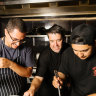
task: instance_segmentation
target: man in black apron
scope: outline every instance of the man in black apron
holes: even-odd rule
[[[58,90],[56,89],[52,86],[52,82],[54,74],[54,70],[58,70],[58,69],[60,65],[61,60],[61,56],[63,52],[69,45],[64,42],[64,39],[65,31],[62,27],[55,24],[56,25],[54,25],[49,29],[47,34],[48,36],[50,45],[45,48],[45,50],[41,53],[37,63],[37,73],[31,84],[31,85],[30,89],[26,92],[25,92],[24,96],[34,96],[35,92],[37,91],[37,96],[58,96]],[[67,94],[65,93],[67,89],[65,88],[67,87],[63,87],[61,91],[62,96],[67,96]],[[38,91],[36,90],[38,89]]]
[[[1,38],[0,39],[0,96],[7,96],[14,95],[18,95],[22,96],[23,91],[25,91],[25,87],[27,83],[27,77],[31,76],[32,72],[32,68],[34,63],[33,52],[31,47],[26,43],[25,42],[24,37],[25,39],[26,33],[25,26],[23,21],[21,19],[17,18],[14,18],[9,20],[7,25],[4,31],[5,31],[5,36]]]

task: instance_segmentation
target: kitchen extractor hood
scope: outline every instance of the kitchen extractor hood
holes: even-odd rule
[[[77,0],[3,0],[1,1],[2,3],[0,5],[9,5],[18,4],[22,4],[35,3],[39,3],[50,2],[54,2],[67,1],[79,1]]]
[[[54,16],[62,16],[77,15],[96,15],[96,1],[94,0],[4,0],[0,1],[0,16],[1,18],[14,17],[39,17]]]

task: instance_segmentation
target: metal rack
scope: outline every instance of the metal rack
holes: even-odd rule
[[[35,38],[37,38],[41,37],[45,38],[45,41],[49,41],[48,38],[48,36],[46,35],[27,35],[26,37],[32,38],[33,40],[33,46],[35,46]],[[68,43],[70,36],[71,35],[65,35],[65,39],[66,37],[65,42]]]

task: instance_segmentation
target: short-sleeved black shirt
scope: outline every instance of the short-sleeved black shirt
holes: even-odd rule
[[[45,49],[40,55],[39,59],[37,63],[37,72],[36,76],[39,76],[44,78],[43,82],[40,89],[40,93],[39,96],[58,96],[58,90],[57,90],[52,86],[52,82],[54,74],[54,70],[58,70],[59,67],[61,62],[61,56],[63,52],[69,45],[69,44],[64,43],[62,48],[60,52],[58,53],[53,52],[48,45],[46,49],[45,47]],[[43,93],[42,91],[43,89]],[[45,91],[45,95],[44,93]],[[40,95],[41,94],[43,95]]]
[[[96,52],[92,53],[92,55],[88,58],[86,60],[82,60],[76,56],[73,52],[72,48],[71,47],[69,48],[63,53],[61,63],[59,70],[61,72],[65,74],[67,74],[71,77],[72,81],[72,91],[71,96],[85,96],[89,94],[96,93]]]
[[[22,77],[17,74],[12,70],[9,68],[0,68],[0,96],[1,96],[17,95],[18,94],[19,96],[20,91],[21,93],[24,88],[25,85],[26,87],[27,82],[27,78],[23,77]],[[33,67],[34,63],[35,63],[34,61],[34,57],[32,47],[31,47],[28,45],[26,44],[28,43],[20,45],[17,49],[14,49],[9,47],[4,44],[4,40],[3,42],[0,38],[0,57],[2,57],[6,58],[15,62],[19,65],[23,66],[24,67]]]

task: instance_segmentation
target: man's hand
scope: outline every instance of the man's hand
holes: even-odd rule
[[[0,68],[8,68],[12,65],[10,64],[13,62],[8,59],[0,57]]]
[[[86,95],[89,96],[96,96],[96,93],[92,93],[94,94]]]
[[[58,85],[61,89],[62,88],[63,82],[59,77],[57,79],[56,76],[54,76],[52,83],[55,88],[58,88]]]
[[[34,91],[31,89],[30,89],[26,91],[23,96],[34,96]]]

